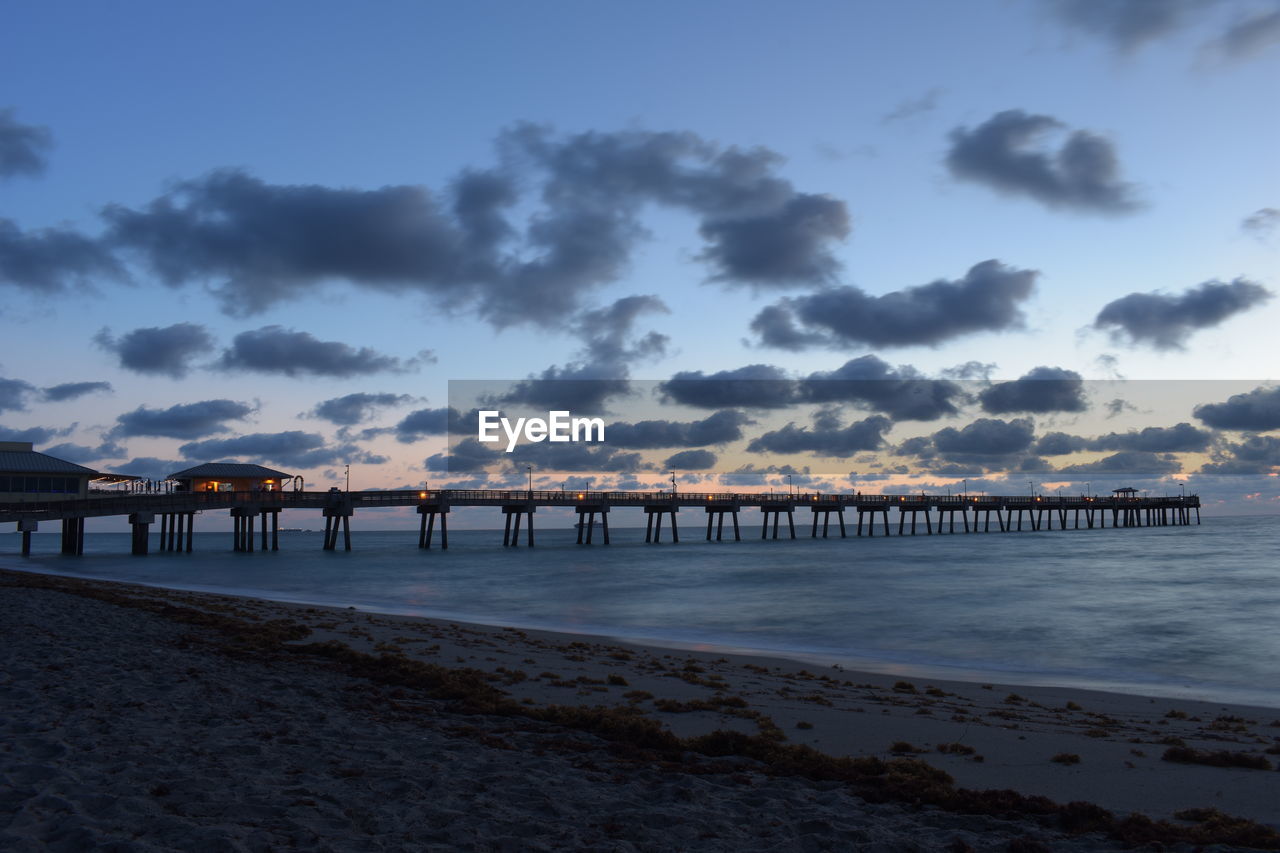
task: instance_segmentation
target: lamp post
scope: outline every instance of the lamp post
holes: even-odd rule
[[[1091,497],[1091,486],[1090,482],[1086,482],[1086,498]]]
[[[532,466],[527,464],[528,482],[528,496],[529,500],[532,500]]]
[[[670,470],[671,483],[672,487],[672,497],[674,501],[676,494],[677,488],[675,472]]]
[[[345,466],[345,490],[348,494],[350,490],[350,465],[348,462]]]
[[[963,479],[963,493],[964,497],[967,497],[967,479]]]
[[[1035,487],[1033,481],[1028,481],[1030,490],[1030,495],[1033,499],[1035,495]]]
[[[788,481],[788,493],[790,499],[794,494],[792,483],[792,475],[788,473],[787,477]]]
[[[1185,483],[1179,481],[1178,485],[1180,486],[1181,494],[1181,499],[1185,501]]]

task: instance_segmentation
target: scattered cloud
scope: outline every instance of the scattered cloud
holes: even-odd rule
[[[7,411],[25,411],[28,397],[36,391],[35,387],[25,381],[0,377],[0,412]]]
[[[119,416],[116,425],[111,434],[118,437],[143,436],[165,437],[190,440],[228,431],[227,421],[242,420],[255,411],[247,404],[225,399],[214,399],[188,404],[178,404],[165,409],[153,409],[143,406]]]
[[[851,403],[863,408],[886,414],[894,420],[935,420],[958,412],[957,404],[964,394],[961,386],[953,381],[926,378],[913,367],[902,365],[895,368],[872,354],[850,360],[834,371],[816,371],[798,382],[798,397],[808,402],[823,403]]]
[[[366,421],[379,409],[404,404],[413,401],[412,396],[399,394],[358,392],[322,401],[311,411],[314,416],[341,426],[354,426]]]
[[[1261,241],[1266,242],[1280,229],[1280,209],[1269,207],[1263,207],[1243,219],[1241,223],[1241,229],[1247,234]]]
[[[1211,280],[1178,294],[1168,294],[1160,292],[1133,293],[1108,303],[1098,314],[1093,323],[1093,328],[1109,330],[1114,341],[1150,345],[1160,350],[1181,349],[1196,330],[1217,326],[1232,316],[1269,301],[1274,295],[1261,285],[1240,277],[1229,283]]]
[[[754,364],[735,369],[706,374],[702,371],[682,371],[675,374],[668,380],[659,384],[658,389],[664,400],[698,408],[720,409],[741,408],[754,410],[784,408],[797,401],[796,383],[781,369],[772,365]]]
[[[11,428],[0,425],[0,441],[21,442],[28,442],[38,447],[46,444],[53,439],[67,435],[72,430],[66,429],[59,429],[39,426],[20,429]]]
[[[995,384],[979,393],[978,398],[983,410],[992,414],[1026,413],[1081,412],[1087,409],[1084,391],[1084,381],[1077,372],[1060,368],[1041,366],[1033,369],[1017,380]]]
[[[41,398],[47,402],[59,402],[76,399],[82,396],[94,393],[110,393],[114,390],[109,382],[101,381],[85,381],[59,384],[41,389]]]
[[[892,428],[893,422],[880,414],[875,416],[843,426],[829,417],[820,417],[812,429],[805,427],[797,427],[793,422],[778,430],[767,432],[751,441],[747,447],[747,452],[787,454],[809,452],[818,457],[845,457],[861,451],[874,450],[882,446],[884,433]]]
[[[886,124],[911,118],[932,112],[937,108],[938,102],[944,90],[935,86],[919,96],[903,100],[894,109],[882,116],[881,122]]]
[[[1208,45],[1211,51],[1225,57],[1233,59],[1246,59],[1260,54],[1267,49],[1280,44],[1280,8],[1269,12],[1262,12],[1239,20]]]
[[[168,376],[175,379],[182,379],[190,372],[192,360],[215,349],[215,339],[203,325],[190,323],[179,323],[165,327],[148,327],[135,329],[116,339],[106,327],[96,334],[93,341],[103,349],[116,355],[121,368],[143,374]]]
[[[761,311],[752,322],[752,330],[759,334],[762,344],[795,351],[817,346],[844,348],[853,345],[896,347],[919,345],[935,346],[958,337],[984,331],[1000,331],[1022,327],[1024,318],[1018,306],[1032,294],[1038,272],[1007,267],[995,259],[975,264],[962,279],[938,281],[874,297],[855,287],[847,286],[824,289],[805,296],[786,299]]]
[[[1015,109],[998,113],[976,128],[959,127],[952,131],[946,163],[954,178],[979,183],[1004,194],[1030,197],[1051,208],[1085,212],[1114,214],[1131,212],[1139,206],[1133,186],[1120,180],[1118,159],[1111,143],[1102,137],[1081,129],[1071,132],[1056,152],[1045,151],[1036,146],[1048,135],[1066,127],[1062,122],[1050,116],[1029,114]]]
[[[717,411],[702,420],[686,422],[663,420],[645,420],[632,423],[620,422],[608,424],[605,430],[608,446],[620,449],[644,449],[685,447],[700,448],[740,440],[743,436],[742,427],[753,422],[742,412],[731,409]]]
[[[44,173],[47,165],[45,155],[53,147],[53,136],[47,127],[22,124],[16,120],[12,109],[0,109],[0,179],[20,175],[35,176]]]
[[[124,276],[123,269],[111,253],[98,242],[73,231],[62,228],[49,228],[23,232],[13,221],[0,217],[0,284],[6,284],[44,297],[63,292],[75,285],[90,286],[99,279],[119,279]]]
[[[367,347],[356,348],[338,341],[322,341],[307,333],[272,325],[236,335],[230,347],[224,350],[216,366],[223,369],[282,374],[291,377],[306,375],[344,378],[369,375],[382,372],[401,372],[415,366]]]
[[[1251,431],[1259,432],[1280,429],[1280,387],[1259,387],[1247,393],[1232,395],[1226,402],[1198,405],[1193,412],[1194,416],[1208,426],[1217,429]]]
[[[671,470],[708,470],[717,466],[718,458],[715,453],[705,449],[691,449],[675,453],[662,462],[662,467]]]
[[[253,433],[225,439],[211,439],[187,443],[179,447],[179,452],[189,460],[213,461],[231,457],[243,458],[256,462],[268,462],[305,469],[328,465],[339,465],[348,463],[377,464],[387,461],[384,457],[371,455],[350,444],[329,447],[322,435],[293,430],[274,433]]]

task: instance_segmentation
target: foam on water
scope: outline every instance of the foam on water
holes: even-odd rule
[[[748,650],[929,677],[1065,685],[1280,706],[1280,597],[1276,559],[1280,518],[1208,518],[1202,526],[813,540],[800,528],[800,540],[708,543],[693,537],[678,544],[645,545],[636,530],[615,530],[611,546],[576,547],[572,529],[539,530],[537,547],[504,549],[494,531],[451,531],[449,552],[417,550],[417,531],[357,532],[352,553],[320,551],[320,534],[285,533],[280,552],[229,553],[230,533],[196,533],[195,554],[130,556],[128,533],[88,534],[84,558],[59,556],[57,534],[39,534],[33,558],[0,557],[0,566],[319,604],[628,638],[679,646]]]

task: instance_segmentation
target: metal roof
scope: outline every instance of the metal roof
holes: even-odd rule
[[[170,480],[201,478],[246,478],[279,479],[289,478],[294,475],[254,464],[220,462],[218,463],[207,463],[167,475]]]
[[[95,475],[97,471],[35,451],[12,451],[0,450],[0,473],[27,473],[50,474]]]

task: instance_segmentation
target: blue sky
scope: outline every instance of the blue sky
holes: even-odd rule
[[[446,407],[449,379],[520,379],[554,367],[649,381],[767,364],[795,378],[870,356],[935,379],[967,361],[986,364],[971,391],[1048,366],[1070,380],[1192,380],[1203,397],[1123,422],[1123,430],[1188,423],[1208,436],[1190,456],[1178,444],[1144,488],[1197,482],[1236,511],[1275,511],[1280,402],[1273,400],[1280,258],[1280,124],[1273,87],[1280,74],[1280,5],[1272,0],[1012,0],[913,2],[496,3],[26,4],[9,7],[0,40],[0,220],[0,294],[0,426],[99,469],[153,474],[221,448],[329,483],[352,460],[367,487],[421,482],[444,436],[396,428],[415,413]],[[1117,429],[1091,383],[1086,410],[992,412],[975,405],[941,422],[894,421],[880,449],[976,419],[1032,419],[1037,438],[1055,430],[1093,441]],[[480,176],[507,201],[484,209],[506,234],[484,249],[453,244],[478,234],[455,215],[461,176]],[[757,455],[757,468],[829,473],[868,469],[848,456]],[[142,433],[129,413],[189,405],[197,422],[183,435]],[[967,465],[991,485],[1025,482],[1026,449]],[[1052,472],[1104,460],[1107,450],[1080,448],[1073,456],[1043,457],[1037,480],[1075,485],[1084,477]],[[918,487],[945,488],[956,469],[894,451]],[[347,424],[316,416],[317,405],[353,394],[383,395]],[[643,454],[641,467],[612,473],[619,485],[659,482],[670,448]],[[1259,389],[1238,404],[1256,416],[1207,422],[1193,410]],[[789,419],[810,429],[812,405],[755,417],[761,430]],[[903,296],[928,318],[901,330],[887,293]],[[106,383],[53,402],[43,389],[79,382]],[[219,399],[245,407],[247,415],[199,419]],[[843,407],[843,424],[877,415],[875,408]],[[717,455],[740,462],[752,432]],[[761,317],[790,317],[792,339]],[[712,488],[721,468],[686,476]],[[985,286],[1004,294],[970,310]],[[688,421],[706,414],[671,408],[669,419]],[[1204,463],[1234,474],[1195,478]],[[249,436],[238,445],[185,445]],[[292,451],[283,432],[307,435]]]

